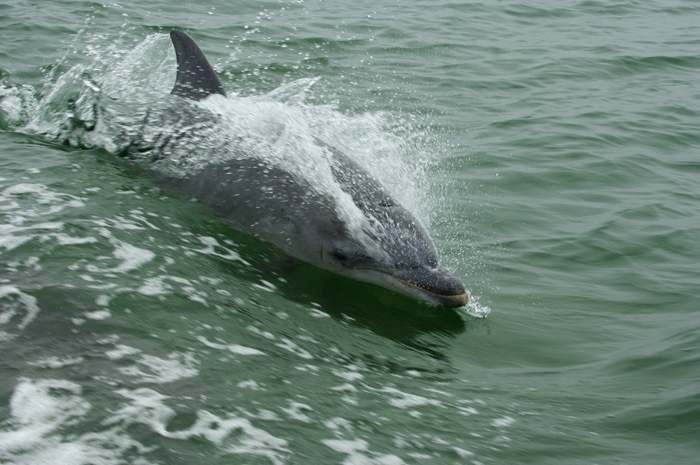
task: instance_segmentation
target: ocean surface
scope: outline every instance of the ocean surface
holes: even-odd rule
[[[169,1],[113,2],[12,0],[0,5],[0,464],[206,464],[557,464],[700,464],[700,3],[690,0],[391,1]],[[233,230],[200,203],[166,188],[120,159],[150,106],[167,97],[175,78],[175,56],[167,33],[181,28],[196,40],[222,79],[235,131],[318,134],[364,166],[427,225],[445,265],[465,282],[472,296],[468,306],[449,311],[303,265],[293,267],[276,248]],[[291,150],[286,161],[292,165],[303,155]]]

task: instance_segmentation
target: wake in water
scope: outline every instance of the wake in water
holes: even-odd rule
[[[425,196],[427,157],[416,156],[417,146],[410,146],[386,128],[388,121],[381,115],[345,116],[330,106],[306,105],[305,100],[318,78],[303,79],[288,83],[262,96],[224,98],[216,96],[200,102],[174,102],[167,97],[174,81],[176,68],[169,42],[163,34],[153,34],[129,51],[91,49],[92,60],[72,67],[52,82],[48,82],[46,95],[38,101],[20,100],[19,108],[27,108],[24,112],[13,110],[15,120],[27,119],[24,129],[75,147],[103,149],[126,158],[148,170],[170,177],[183,178],[200,172],[208,165],[246,159],[261,160],[269,167],[282,169],[315,189],[337,200],[335,208],[352,230],[352,234],[366,245],[372,245],[372,237],[386,233],[379,230],[380,222],[371,218],[367,221],[334,177],[333,153],[324,143],[319,144],[319,137],[353,155],[354,162],[373,173],[400,203],[411,206],[423,223],[428,224],[430,207]],[[4,108],[19,98],[7,92],[2,102]],[[471,309],[478,317],[488,313],[478,306]]]

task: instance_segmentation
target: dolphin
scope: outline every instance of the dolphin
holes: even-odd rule
[[[429,235],[418,219],[396,201],[384,187],[352,159],[315,136],[310,149],[323,151],[329,161],[333,189],[324,189],[284,167],[259,158],[238,155],[228,157],[214,156],[196,170],[180,175],[156,174],[167,184],[188,194],[208,205],[234,228],[276,246],[289,256],[341,276],[377,285],[437,306],[458,307],[467,304],[468,294],[462,282],[439,263],[437,251]],[[211,128],[216,115],[197,105],[219,96],[226,97],[226,93],[219,79],[199,47],[186,33],[172,29],[170,36],[176,53],[177,65],[176,81],[171,93],[175,106],[171,107],[166,125],[176,128],[186,120],[188,125],[167,137],[136,148],[136,152],[150,152],[153,160],[175,158],[180,143],[194,136],[188,128]],[[230,144],[198,143],[193,146],[200,150],[223,151],[242,151]]]

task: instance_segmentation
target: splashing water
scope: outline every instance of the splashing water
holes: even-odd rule
[[[201,107],[221,120],[215,124],[207,117],[201,117],[199,130],[206,129],[198,143],[207,138],[213,139],[210,144],[218,146],[233,142],[242,146],[233,156],[257,157],[307,176],[311,172],[315,184],[326,185],[330,171],[327,154],[316,146],[316,137],[320,138],[348,154],[381,181],[402,204],[411,205],[425,223],[429,223],[428,209],[420,188],[425,186],[424,173],[429,161],[421,153],[421,147],[394,134],[388,129],[393,123],[386,114],[343,115],[330,105],[306,105],[305,100],[319,77],[296,80],[281,86],[264,95],[247,97],[211,98],[201,103]],[[58,77],[40,101],[29,103],[26,112],[29,120],[23,129],[75,147],[100,148],[119,154],[135,143],[142,134],[144,123],[153,123],[153,113],[174,111],[166,99],[174,82],[176,67],[171,44],[166,34],[152,34],[134,47],[124,50],[109,46],[102,50],[93,44],[86,53],[91,61],[73,66]],[[182,170],[181,174],[197,170],[213,161],[212,156],[223,156],[202,150],[182,153],[176,163]],[[160,138],[173,128],[162,123],[153,129]],[[5,98],[2,102],[8,107],[12,100]]]

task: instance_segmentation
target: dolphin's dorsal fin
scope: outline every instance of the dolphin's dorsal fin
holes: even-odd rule
[[[170,36],[176,52],[178,68],[175,85],[170,94],[198,101],[214,94],[226,95],[221,83],[214,71],[201,50],[191,38],[183,32],[178,30],[172,30]]]

